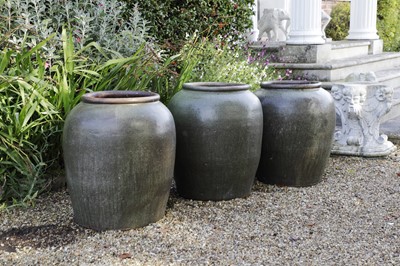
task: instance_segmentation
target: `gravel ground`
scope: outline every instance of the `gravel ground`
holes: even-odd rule
[[[82,228],[73,223],[70,201],[67,191],[53,193],[39,199],[35,207],[27,209],[15,209],[0,213],[0,264],[5,265],[190,265],[400,265],[400,154],[395,153],[382,159],[335,156],[331,157],[322,182],[315,186],[306,188],[290,188],[265,185],[257,182],[250,197],[221,202],[207,202],[184,200],[172,189],[165,218],[138,230],[97,232]]]

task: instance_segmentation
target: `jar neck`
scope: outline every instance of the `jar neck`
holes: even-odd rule
[[[86,103],[99,104],[129,104],[146,103],[159,101],[160,97],[157,93],[141,91],[101,91],[99,92],[95,92],[84,94],[82,97],[82,102]]]
[[[297,81],[287,80],[289,81],[281,80],[283,81],[278,81],[262,82],[261,84],[261,88],[268,89],[317,89],[321,87],[321,82],[317,81],[305,81],[301,80]]]
[[[250,89],[250,85],[239,83],[234,83],[214,82],[195,82],[191,83],[187,83],[183,84],[183,89],[185,90],[198,91],[219,92],[243,91],[249,90]]]

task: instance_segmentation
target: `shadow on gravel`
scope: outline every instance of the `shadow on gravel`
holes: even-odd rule
[[[52,247],[57,248],[74,242],[79,236],[86,235],[90,235],[95,233],[88,230],[83,229],[85,228],[61,226],[53,224],[51,225],[47,225],[31,227],[13,228],[4,232],[0,232],[0,251],[2,250],[8,252],[16,252],[17,248],[27,247],[38,248],[45,248]]]

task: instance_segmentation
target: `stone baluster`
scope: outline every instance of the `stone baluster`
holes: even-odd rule
[[[377,0],[351,0],[350,23],[350,27],[349,34],[346,38],[350,40],[372,40],[379,39],[379,36],[377,34],[376,24],[377,12]]]
[[[324,44],[325,40],[322,38],[321,23],[321,0],[296,0],[291,2],[291,29],[289,33],[289,38],[286,43],[289,44],[299,45],[308,44]]]

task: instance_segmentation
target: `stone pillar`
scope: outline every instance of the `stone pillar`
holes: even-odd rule
[[[253,26],[249,33],[247,33],[247,38],[248,42],[252,43],[257,41],[259,37],[259,32],[257,23],[258,21],[258,4],[259,0],[254,0],[255,4],[253,6],[253,10],[254,14],[252,17],[252,22]]]
[[[376,24],[377,12],[377,0],[351,0],[350,23],[350,27],[349,34],[346,38],[350,40],[372,40],[379,39],[379,36],[377,34]]]
[[[291,8],[291,29],[289,33],[289,38],[286,43],[289,44],[301,45],[312,44],[324,44],[325,40],[322,38],[321,23],[321,0],[296,0],[292,1]]]

